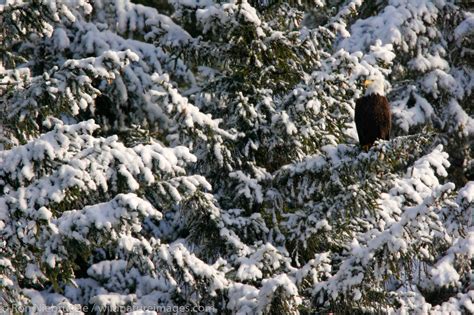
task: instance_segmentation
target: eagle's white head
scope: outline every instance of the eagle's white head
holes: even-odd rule
[[[366,91],[365,95],[377,94],[383,96],[385,95],[384,88],[384,78],[379,76],[370,76],[364,81],[363,85],[366,87]]]

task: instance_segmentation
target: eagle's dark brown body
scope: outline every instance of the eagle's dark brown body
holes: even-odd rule
[[[355,121],[360,144],[363,148],[367,148],[373,145],[374,141],[378,139],[389,140],[391,127],[391,115],[390,106],[386,97],[376,94],[372,94],[361,97],[356,101],[355,114]]]

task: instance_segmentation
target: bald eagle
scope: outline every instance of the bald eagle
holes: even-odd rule
[[[365,80],[363,85],[367,88],[364,96],[356,100],[355,115],[355,121],[360,144],[363,149],[367,151],[377,139],[389,140],[391,127],[391,114],[389,102],[384,95],[383,81],[377,78],[373,80]]]

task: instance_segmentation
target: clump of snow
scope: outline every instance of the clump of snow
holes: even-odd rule
[[[458,25],[454,31],[454,36],[456,40],[460,40],[462,38],[473,32],[474,32],[474,14],[470,12],[466,12],[466,18]]]

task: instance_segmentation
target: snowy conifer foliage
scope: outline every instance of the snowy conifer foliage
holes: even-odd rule
[[[474,15],[469,10],[469,1],[423,0],[206,1],[154,0],[8,0],[0,8],[2,20],[0,78],[1,135],[0,172],[0,310],[20,312],[24,310],[82,313],[128,312],[136,314],[183,313],[250,314],[379,313],[474,313],[474,289],[470,286],[471,262],[474,255],[474,231],[470,225],[474,199]],[[360,150],[353,120],[355,100],[364,94],[362,83],[368,76],[382,77],[392,109],[393,130],[391,140],[378,142],[367,152]]]

